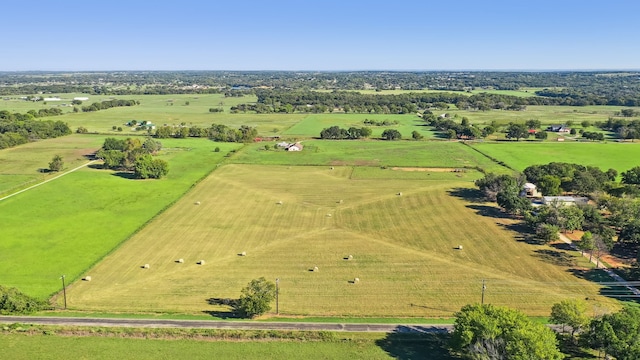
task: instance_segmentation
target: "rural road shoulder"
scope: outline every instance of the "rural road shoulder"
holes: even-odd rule
[[[93,318],[42,317],[25,316],[0,316],[0,323],[9,324],[15,323],[64,326],[88,326],[111,327],[135,327],[158,328],[192,328],[215,329],[252,330],[288,330],[313,331],[373,332],[379,332],[388,333],[392,332],[405,333],[443,333],[452,331],[454,325],[414,324],[374,324],[352,323],[345,324],[335,323],[282,322],[221,321],[195,320],[175,320],[141,319]]]

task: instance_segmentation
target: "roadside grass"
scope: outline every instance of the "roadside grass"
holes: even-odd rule
[[[434,133],[419,117],[414,114],[410,115],[386,114],[351,114],[338,113],[334,114],[313,114],[307,116],[301,121],[285,131],[283,135],[291,136],[312,137],[319,137],[322,130],[333,126],[337,126],[347,129],[351,127],[361,128],[366,126],[372,130],[371,138],[380,138],[384,130],[389,129],[394,129],[399,131],[404,139],[412,139],[412,131],[417,131],[426,138],[430,138],[434,137]],[[363,123],[365,119],[381,122],[386,120],[390,122],[398,121],[398,124],[383,126],[367,126]]]
[[[239,148],[240,144],[221,144],[201,139],[163,140],[163,150],[159,157],[169,161],[170,174],[161,180],[130,180],[129,174],[87,167],[0,202],[0,211],[3,215],[2,231],[0,235],[0,272],[5,286],[13,286],[30,295],[42,298],[47,297],[61,289],[60,276],[64,274],[69,282],[79,277],[82,272],[98,261],[161,211],[179,198],[201,178],[210,172],[229,150]],[[57,141],[47,142],[49,151],[56,151]],[[213,152],[214,147],[220,147],[222,152]],[[61,148],[68,148],[67,144],[63,142]],[[96,138],[91,138],[91,144],[95,144]]]
[[[640,144],[630,143],[613,143],[609,142],[603,143],[580,143],[572,142],[560,143],[546,142],[540,143],[526,142],[490,143],[473,143],[473,147],[490,156],[499,159],[510,166],[521,171],[532,164],[545,164],[551,162],[565,162],[598,167],[605,171],[611,167],[621,172],[626,171],[633,167],[638,166],[638,159],[640,159]]]
[[[21,334],[0,334],[0,346],[4,357],[8,359],[59,359],[68,358],[91,359],[156,359],[160,358],[193,359],[215,358],[230,359],[263,359],[276,357],[280,359],[320,358],[331,359],[391,359],[395,350],[389,346],[399,346],[400,338],[382,348],[377,344],[385,338],[385,334],[339,335],[333,340],[312,340],[277,338],[269,339],[267,333],[265,338],[257,340],[234,339],[232,334],[228,340],[211,340],[204,336],[193,339],[163,339],[162,335],[138,338],[104,334],[83,335],[81,328],[71,336],[67,335]],[[412,348],[418,346],[420,350],[426,350],[429,343],[423,340],[416,344],[414,339]],[[404,341],[413,340],[411,336],[403,336]],[[389,353],[384,348],[389,348]]]
[[[149,309],[160,312],[207,313],[219,318],[233,317],[230,308],[217,304],[220,299],[238,298],[241,289],[252,279],[262,276],[273,280],[280,278],[279,309],[282,316],[347,317],[450,317],[464,305],[479,301],[483,278],[487,283],[486,302],[515,307],[535,316],[547,316],[552,304],[564,298],[589,297],[612,306],[614,301],[598,296],[599,285],[573,276],[571,269],[579,265],[578,254],[547,246],[529,244],[516,229],[517,222],[504,216],[491,204],[469,202],[471,182],[465,181],[382,180],[350,179],[352,167],[310,167],[241,165],[233,164],[221,167],[111,254],[85,274],[93,276],[91,282],[76,281],[67,292],[69,309],[102,312],[143,312]],[[454,249],[461,244],[465,245],[463,251]],[[150,269],[141,269],[142,264],[150,264]]]
[[[250,144],[234,155],[231,161],[235,163],[275,165],[324,165],[328,166],[353,165],[360,166],[437,167],[453,168],[478,167],[493,171],[509,171],[486,157],[458,142],[420,141],[344,140],[306,140],[302,142],[304,150],[300,152],[287,152],[283,150],[264,150],[265,143]],[[276,143],[270,143],[271,148]]]
[[[88,162],[88,156],[97,150],[104,141],[104,136],[80,135],[72,135],[54,139],[50,139],[29,143],[16,147],[0,150],[0,197],[51,178]],[[46,172],[54,155],[60,155],[64,162],[64,169],[60,172]]]

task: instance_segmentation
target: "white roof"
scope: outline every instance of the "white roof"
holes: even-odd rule
[[[525,183],[523,187],[526,189],[535,189],[536,187],[536,185],[532,183]]]

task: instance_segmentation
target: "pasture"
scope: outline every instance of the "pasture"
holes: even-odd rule
[[[103,136],[70,135],[56,139],[50,139],[30,143],[0,151],[0,197],[14,191],[57,176],[59,173],[42,172],[49,168],[49,163],[56,154],[61,156],[65,162],[63,172],[87,163],[91,154],[101,147],[104,140]]]
[[[226,97],[222,94],[156,95],[131,95],[97,96],[78,94],[62,94],[60,102],[33,102],[21,100],[15,98],[11,100],[0,100],[0,108],[10,111],[24,113],[30,110],[37,110],[45,108],[58,107],[64,111],[63,115],[45,118],[49,120],[62,121],[67,123],[73,131],[82,126],[90,132],[119,135],[134,135],[139,133],[124,125],[131,120],[144,121],[150,121],[158,126],[167,125],[173,126],[183,124],[190,126],[209,127],[212,123],[223,124],[237,128],[243,125],[255,126],[261,135],[272,135],[282,132],[302,119],[308,114],[264,114],[246,113],[230,114],[230,107],[242,103],[249,103],[257,101],[254,96],[239,97]],[[80,96],[90,97],[80,107],[111,99],[137,100],[141,103],[135,106],[125,107],[118,107],[92,112],[83,112],[73,113],[73,106],[61,106],[62,103],[70,104],[73,98]],[[225,112],[217,113],[210,113],[209,108],[222,108]],[[112,130],[113,126],[122,127],[122,132]]]
[[[614,115],[615,111],[619,111],[624,107],[616,106],[527,106],[525,111],[500,110],[478,111],[460,110],[454,109],[440,112],[444,113],[448,113],[453,116],[458,115],[459,119],[466,116],[473,124],[490,124],[494,121],[501,126],[511,122],[518,123],[523,123],[531,119],[536,119],[541,121],[543,125],[556,124],[565,124],[569,122],[573,122],[572,127],[580,127],[580,123],[585,120],[593,123],[597,121],[603,122]]]
[[[351,127],[361,128],[367,126],[363,123],[365,119],[381,122],[386,120],[392,123],[396,121],[399,123],[386,126],[368,126],[372,131],[371,138],[380,138],[382,133],[386,129],[394,129],[399,131],[402,135],[404,139],[411,139],[412,131],[417,131],[425,137],[433,137],[434,134],[417,115],[369,114],[314,114],[307,116],[301,121],[282,133],[286,136],[319,137],[322,130],[332,126],[337,126],[347,129]]]
[[[233,158],[233,163],[276,165],[336,165],[420,167],[439,167],[450,168],[479,167],[496,172],[509,171],[474,150],[458,142],[440,141],[377,141],[355,140],[351,141],[313,140],[306,140],[302,142],[304,150],[300,152],[287,152],[283,150],[265,150],[264,145],[275,146],[275,142],[251,144],[240,150]]]
[[[578,255],[558,248],[528,244],[517,231],[514,220],[502,216],[493,205],[473,202],[470,181],[436,180],[352,178],[353,167],[273,166],[230,164],[219,168],[168,209],[83,275],[92,275],[92,282],[77,281],[67,292],[69,308],[93,311],[134,312],[206,313],[218,317],[231,317],[230,310],[213,299],[238,298],[241,289],[252,279],[262,276],[273,280],[280,278],[280,312],[288,315],[426,317],[450,316],[463,305],[480,300],[483,279],[487,279],[486,301],[518,308],[532,315],[547,315],[552,304],[563,298],[594,298],[593,308],[611,306],[614,301],[598,296],[598,285],[573,276],[572,269],[585,265]],[[198,260],[206,260],[206,265],[197,265]],[[464,245],[464,250],[456,250],[457,245]]]
[[[485,143],[473,143],[473,147],[490,156],[501,160],[510,166],[520,171],[524,170],[528,166],[536,164],[545,164],[551,162],[565,162],[598,167],[605,171],[611,167],[621,172],[625,171],[640,164],[640,146],[634,143],[596,142],[563,142],[511,142]]]
[[[0,235],[0,270],[3,285],[17,287],[28,294],[42,298],[49,296],[61,288],[59,277],[64,273],[70,282],[109,252],[162,210],[176,200],[201,178],[210,172],[229,150],[239,147],[239,144],[219,144],[203,139],[163,140],[164,149],[159,156],[169,162],[170,171],[167,177],[159,181],[131,179],[129,174],[87,167],[0,202],[3,223]],[[94,151],[100,147],[105,138],[86,135],[53,139],[33,144],[52,154],[74,148],[68,144],[74,140],[83,153],[95,145]],[[0,153],[12,152],[17,159],[28,158],[34,148],[21,146]],[[217,146],[221,147],[221,152],[211,151]]]

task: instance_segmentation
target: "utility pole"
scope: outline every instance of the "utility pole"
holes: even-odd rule
[[[276,315],[280,314],[279,313],[279,278],[276,278],[276,311]]]
[[[484,299],[486,287],[485,281],[483,278],[482,283],[482,290],[481,305],[484,305]]]
[[[67,307],[66,291],[65,280],[65,275],[62,275],[61,277],[63,289],[64,303],[64,308],[66,311]]]

